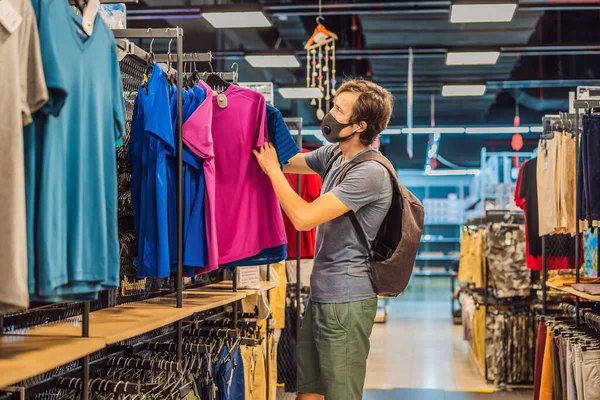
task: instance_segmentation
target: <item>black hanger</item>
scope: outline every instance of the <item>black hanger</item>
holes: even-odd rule
[[[216,73],[212,73],[206,78],[205,82],[214,90],[216,90],[220,87],[228,88],[231,84],[227,82],[218,74]]]

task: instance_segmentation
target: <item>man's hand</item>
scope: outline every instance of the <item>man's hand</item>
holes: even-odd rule
[[[254,149],[253,152],[259,164],[264,172],[269,176],[276,172],[280,171],[280,165],[275,148],[270,142],[266,142],[259,150]]]

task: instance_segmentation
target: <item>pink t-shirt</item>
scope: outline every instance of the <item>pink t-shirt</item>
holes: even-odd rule
[[[209,272],[218,269],[219,261],[218,239],[216,217],[216,188],[215,157],[212,134],[212,125],[213,103],[211,100],[212,94],[212,89],[201,80],[198,84],[202,89],[206,91],[207,97],[194,112],[183,125],[182,132],[182,140],[192,152],[204,159],[203,168],[205,180],[205,193],[204,200],[206,231],[206,240],[208,253],[207,258],[207,266],[201,272]]]
[[[228,104],[226,108],[220,108],[217,103],[217,97],[213,96],[212,128],[214,147],[216,174],[216,216],[219,260],[219,264],[225,264],[256,255],[264,249],[282,245],[287,242],[281,210],[270,181],[259,165],[252,152],[253,149],[264,144],[268,136],[266,120],[266,106],[264,96],[251,90],[230,85],[224,93],[227,97]]]

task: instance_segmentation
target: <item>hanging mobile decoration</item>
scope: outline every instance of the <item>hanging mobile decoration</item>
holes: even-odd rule
[[[323,85],[323,49],[321,46],[318,50],[319,55],[318,60],[316,67],[318,74],[317,78],[318,82],[318,87],[322,94],[324,90]],[[325,117],[325,113],[322,106],[323,102],[323,98],[322,96],[318,98],[318,106],[316,114],[318,119],[321,120]]]
[[[324,20],[321,14],[321,2],[319,2],[319,15],[317,18],[317,26],[305,46],[307,53],[307,87],[318,87],[324,95],[326,112],[323,109],[323,96],[311,100],[311,105],[317,106],[316,116],[321,121],[329,110],[331,97],[335,95],[336,76],[335,63],[335,41],[339,38],[336,34],[326,29],[322,23]]]
[[[331,96],[331,87],[330,72],[329,63],[330,57],[329,52],[331,48],[329,45],[325,47],[325,64],[323,68],[323,73],[324,71],[326,75],[325,84],[325,112],[327,113],[330,111],[331,103],[330,104]]]

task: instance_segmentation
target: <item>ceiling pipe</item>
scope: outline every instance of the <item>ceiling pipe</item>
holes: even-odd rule
[[[322,15],[358,15],[381,14],[391,15],[408,14],[449,14],[450,10],[451,1],[430,1],[408,2],[395,1],[391,2],[385,2],[370,3],[366,2],[358,3],[348,3],[322,4]],[[600,10],[600,5],[584,1],[576,2],[562,1],[564,2],[541,2],[534,0],[520,0],[518,10],[539,12],[556,11]],[[292,4],[265,4],[263,9],[274,16],[315,16],[319,8],[319,3],[307,4],[303,2]]]
[[[533,56],[583,55],[600,55],[600,45],[564,45],[562,46],[522,46],[500,47],[500,56],[520,57]],[[408,59],[408,49],[381,49],[365,48],[363,49],[336,49],[336,58],[341,59],[352,59],[367,58],[371,60],[380,59]],[[435,48],[429,48],[427,49],[413,49],[414,57],[418,59],[439,58],[445,58],[448,51],[457,49]],[[217,58],[232,59],[242,59],[246,54],[257,53],[268,53],[270,52],[246,50],[248,51],[221,51],[213,52],[213,56]],[[303,51],[295,52],[296,57],[305,58],[307,54]]]

